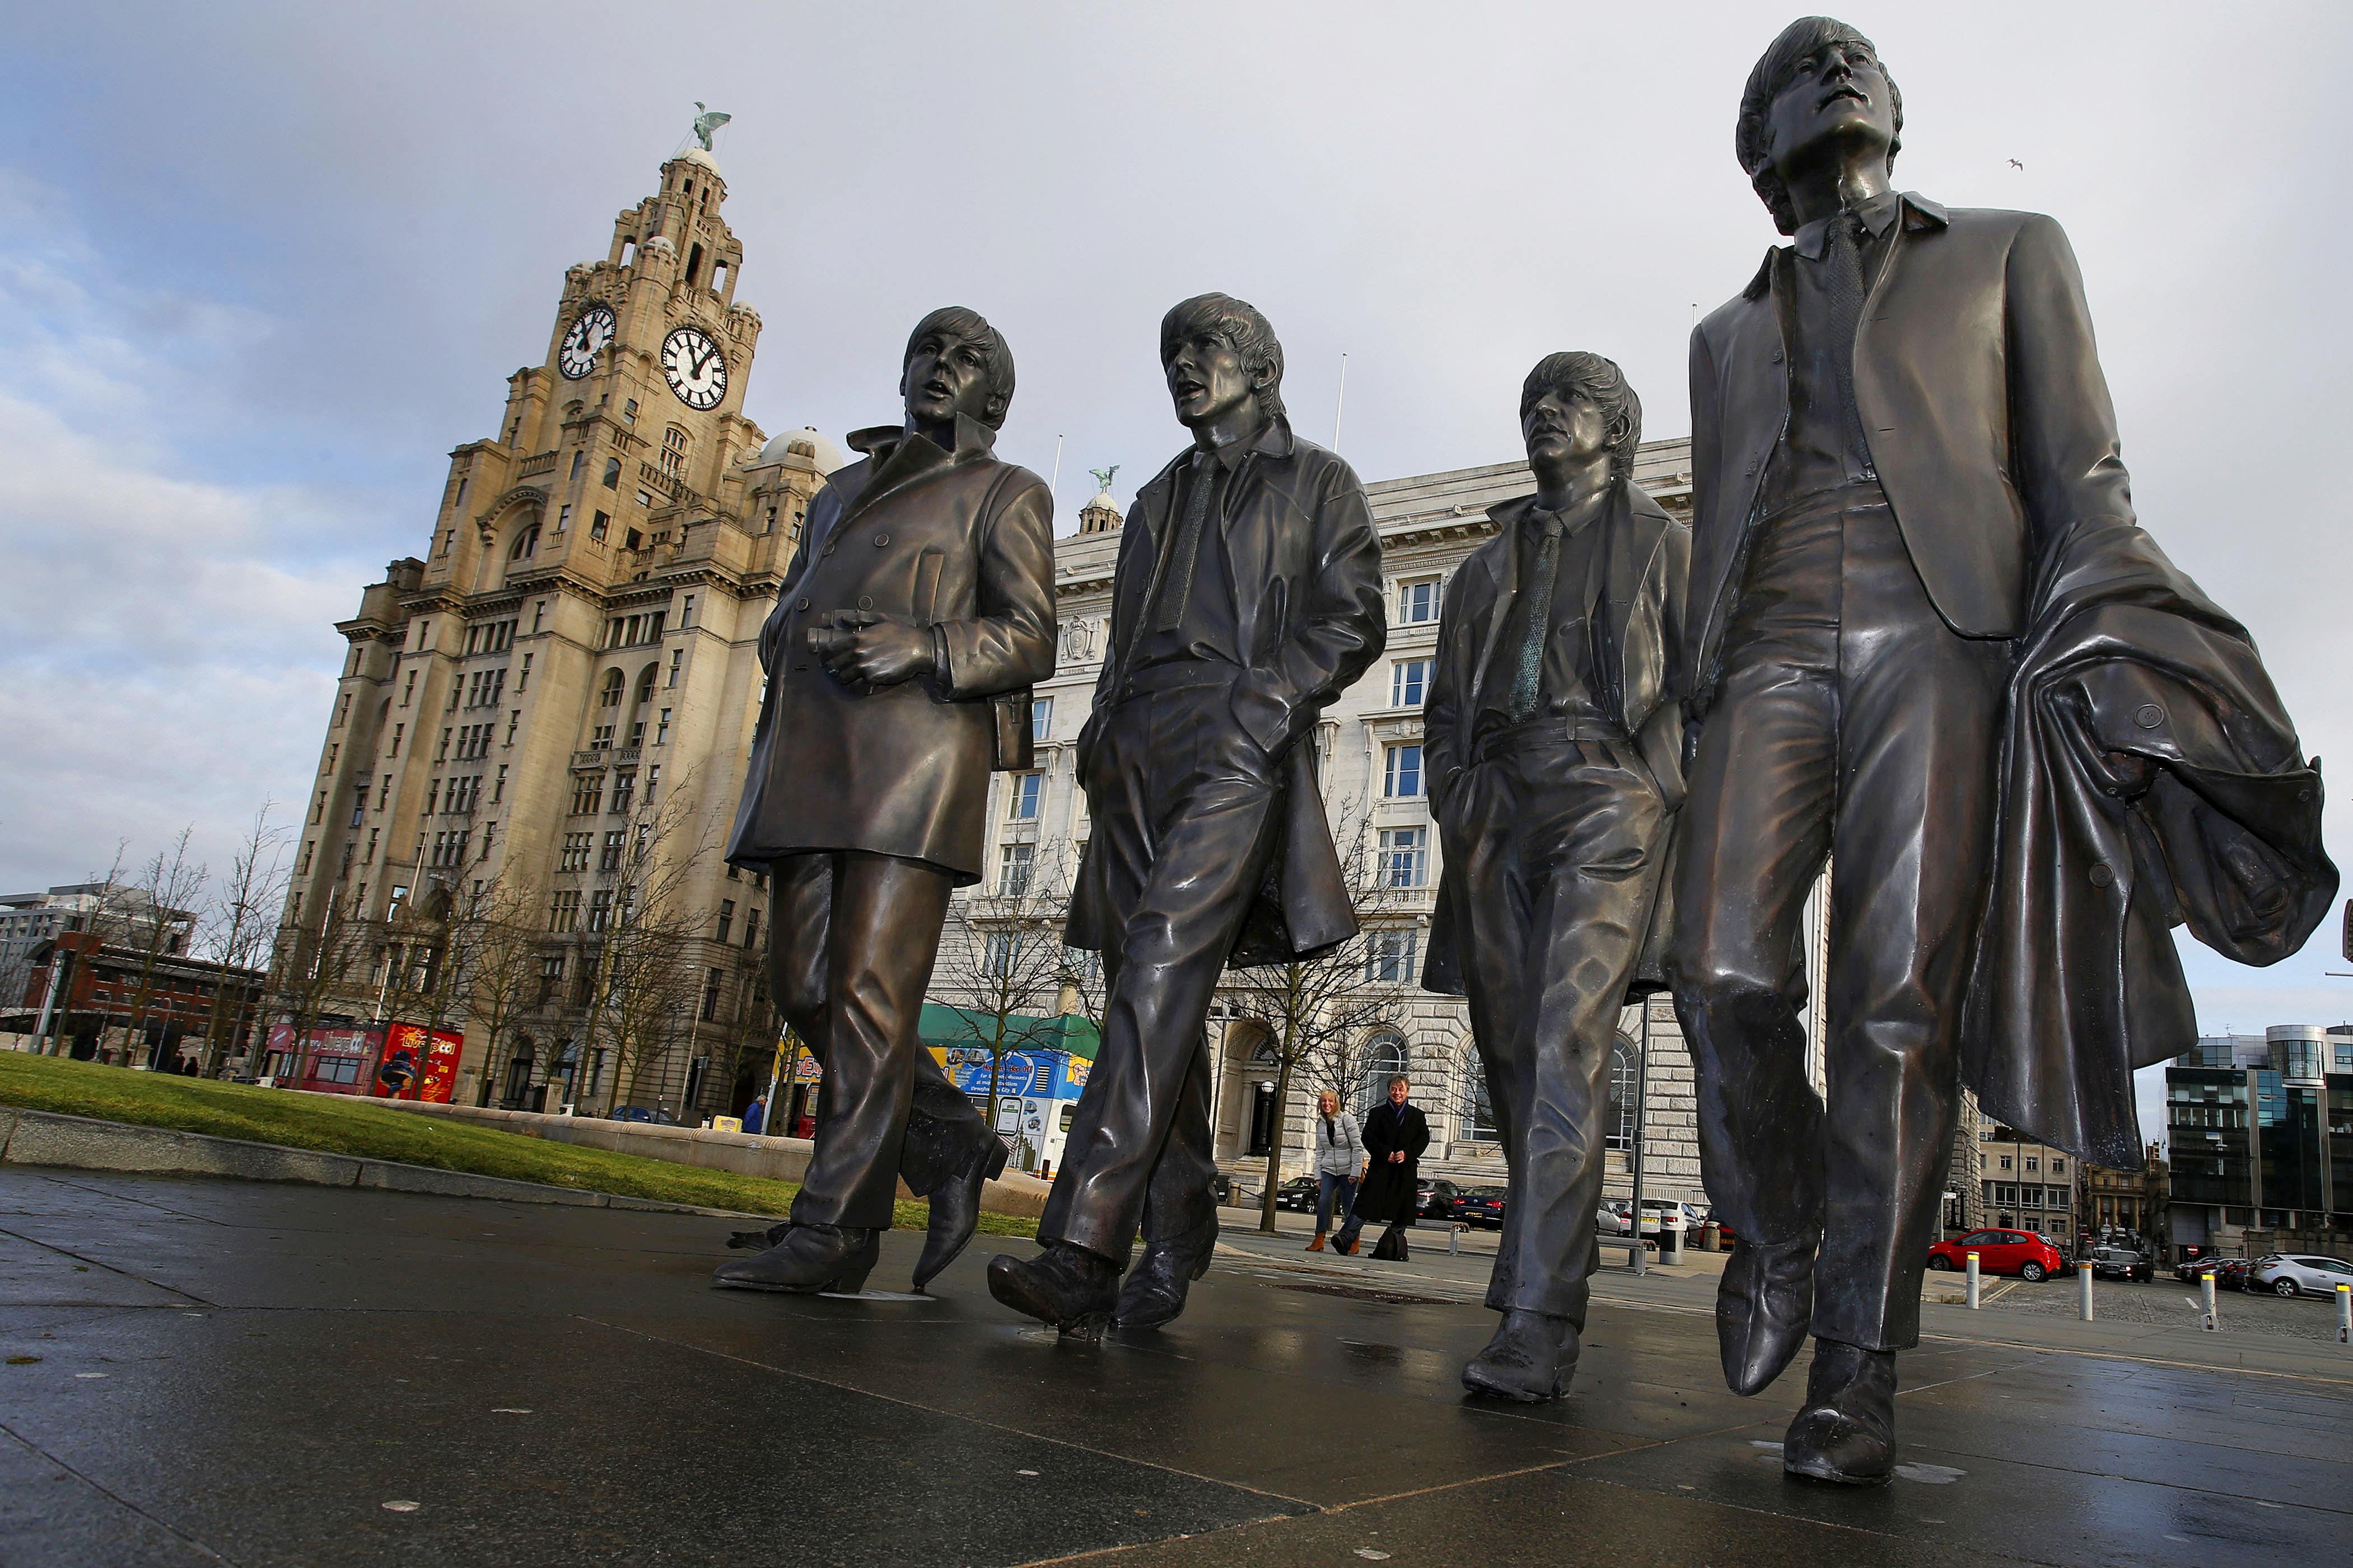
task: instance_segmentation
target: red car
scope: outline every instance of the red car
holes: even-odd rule
[[[1967,1255],[1971,1251],[1978,1253],[1981,1274],[2016,1274],[2029,1282],[2038,1282],[2066,1268],[2065,1258],[2057,1247],[2038,1235],[2014,1230],[1987,1230],[1971,1233],[1957,1241],[1943,1241],[1931,1247],[1926,1267],[1938,1270],[1965,1270]]]

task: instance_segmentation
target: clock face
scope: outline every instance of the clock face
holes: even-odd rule
[[[670,385],[678,397],[693,409],[707,410],[715,406],[726,394],[728,370],[720,345],[707,333],[693,327],[681,327],[669,333],[662,343],[660,361]]]
[[[596,355],[614,339],[617,317],[609,307],[596,303],[583,312],[565,333],[559,349],[559,369],[566,378],[577,380],[587,375],[595,369]]]

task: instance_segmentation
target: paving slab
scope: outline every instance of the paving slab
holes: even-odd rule
[[[1755,1400],[1722,1388],[1712,1324],[1713,1276],[1602,1276],[1571,1396],[1537,1407],[1467,1397],[1458,1373],[1492,1329],[1470,1258],[1378,1275],[1240,1245],[1223,1254],[1176,1325],[1091,1346],[1060,1342],[987,1297],[985,1237],[920,1300],[856,1302],[712,1289],[725,1218],[271,1183],[0,1166],[0,1563],[520,1564],[542,1563],[1027,1564],[1655,1564],[2327,1563],[2353,1560],[2353,1364],[2327,1348],[2279,1338],[2253,1353],[2153,1327],[1959,1319],[1902,1359],[1903,1473],[1890,1488],[1859,1492],[1787,1479],[1777,1446],[1803,1387],[1804,1363]],[[873,1284],[902,1289],[921,1237],[894,1232]]]

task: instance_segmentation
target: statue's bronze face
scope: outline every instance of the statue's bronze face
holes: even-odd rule
[[[1806,56],[1776,94],[1769,114],[1774,165],[1786,180],[1856,144],[1873,146],[1883,154],[1896,135],[1894,100],[1886,75],[1870,45],[1858,37],[1833,39]]]
[[[1191,429],[1219,423],[1240,413],[1256,393],[1255,383],[1238,354],[1221,339],[1203,332],[1181,342],[1164,366],[1177,419]]]
[[[902,384],[908,418],[924,435],[944,430],[952,434],[958,413],[984,421],[990,412],[991,390],[986,359],[981,348],[955,329],[942,327],[923,332],[906,365]]]
[[[1574,388],[1558,387],[1546,391],[1523,415],[1523,435],[1532,466],[1577,467],[1590,462],[1607,450],[1613,433],[1611,419],[1590,396]]]

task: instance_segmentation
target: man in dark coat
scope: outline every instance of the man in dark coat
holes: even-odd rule
[[[1782,1449],[1789,1473],[1845,1483],[1883,1483],[1892,1471],[1894,1352],[1916,1343],[1920,1273],[1937,1222],[1953,1132],[1967,1000],[2007,978],[1983,967],[1979,931],[2006,929],[2039,945],[2070,934],[1986,917],[2000,840],[2024,842],[2009,816],[2024,803],[1996,767],[2036,587],[2061,556],[2098,557],[2104,538],[2138,531],[2075,259],[2058,225],[2038,214],[1948,209],[1889,185],[1902,124],[1900,98],[1868,41],[1846,25],[1815,16],[1785,29],[1750,75],[1736,135],[1740,159],[1792,247],[1773,251],[1746,289],[1694,330],[1691,354],[1694,506],[1690,639],[1695,734],[1681,838],[1670,977],[1697,1068],[1704,1181],[1740,1238],[1718,1291],[1718,1332],[1727,1383],[1745,1394],[1769,1385],[1811,1333],[1816,1342],[1806,1396]],[[1807,1079],[1801,910],[1826,858],[1833,865],[1825,996],[1828,1110]],[[2062,952],[2050,973],[2119,973],[2151,956],[2123,945]],[[1972,1054],[1979,1064],[2032,1046],[2004,1032]],[[2097,863],[2083,874],[2103,900],[2119,873]],[[2028,867],[2033,879],[2061,879],[2064,863]]]
[[[1071,946],[1103,951],[1108,992],[1103,1041],[1039,1226],[1038,1258],[993,1261],[990,1289],[1008,1306],[1070,1331],[1094,1331],[1113,1310],[1123,1326],[1157,1326],[1181,1312],[1189,1281],[1206,1270],[1217,1233],[1209,1100],[1214,1069],[1205,1020],[1224,966],[1312,955],[1352,938],[1357,927],[1315,781],[1308,735],[1321,711],[1379,655],[1387,635],[1379,545],[1362,486],[1345,461],[1293,434],[1281,405],[1282,350],[1264,317],[1248,303],[1213,293],[1176,305],[1162,322],[1160,354],[1176,413],[1194,442],[1140,491],[1120,542],[1107,655],[1075,760],[1091,801],[1092,826],[1067,924]],[[1113,1296],[1140,1226],[1145,1254]]]
[[[1659,896],[1681,781],[1683,608],[1690,535],[1630,479],[1641,405],[1616,364],[1593,353],[1555,353],[1530,372],[1521,397],[1523,432],[1538,491],[1491,509],[1500,531],[1471,555],[1448,584],[1424,731],[1433,808],[1445,853],[1424,986],[1466,996],[1508,1167],[1508,1199],[1486,1304],[1504,1317],[1492,1343],[1462,1373],[1472,1390],[1529,1402],[1559,1397],[1577,1362],[1596,1255],[1594,1223],[1604,1173],[1608,1084],[1620,1013],[1639,986],[1638,969],[1654,931],[1665,930]]]
[[[1403,1232],[1413,1226],[1419,1210],[1418,1160],[1431,1141],[1427,1121],[1420,1109],[1409,1103],[1409,1080],[1402,1075],[1388,1079],[1387,1099],[1366,1114],[1360,1134],[1367,1160],[1366,1171],[1345,1226],[1335,1238],[1335,1251],[1353,1255],[1359,1247],[1361,1230],[1367,1222],[1378,1222],[1387,1226],[1374,1256],[1400,1261],[1407,1256]]]
[[[780,1010],[823,1064],[825,1109],[802,1189],[769,1250],[718,1270],[719,1284],[776,1290],[858,1289],[890,1225],[898,1181],[932,1198],[931,1227],[915,1277],[919,1289],[965,1246],[976,1224],[981,1186],[1006,1163],[1006,1147],[923,1048],[917,1028],[952,889],[979,880],[990,770],[1023,759],[1003,755],[1007,735],[1027,736],[1027,713],[999,714],[1054,668],[1051,497],[1038,476],[991,456],[1015,384],[1011,355],[1000,334],[975,311],[951,307],[928,315],[909,339],[902,371],[904,425],[858,431],[849,441],[868,457],[837,472],[814,501],[760,645],[768,681],[728,859],[772,875],[771,979]]]

